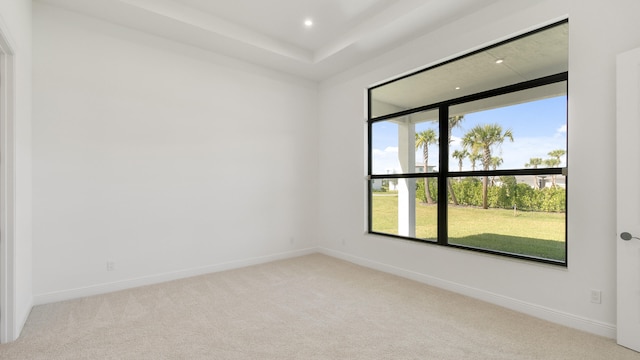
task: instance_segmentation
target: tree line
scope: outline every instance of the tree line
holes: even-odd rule
[[[524,183],[517,183],[516,178],[512,176],[504,176],[499,178],[500,185],[489,186],[487,196],[488,208],[515,209],[525,211],[562,212],[566,211],[566,191],[560,187],[556,187],[534,188]],[[482,189],[482,181],[474,177],[470,177],[453,182],[452,186],[457,198],[458,205],[466,206],[481,207],[483,204]],[[422,199],[425,195],[423,182],[417,182],[416,198]],[[439,196],[437,187],[435,183],[430,182],[430,191],[435,202],[438,201]],[[449,201],[452,203],[451,192],[449,192]]]
[[[453,183],[447,178],[448,198],[455,205],[468,205],[481,207],[485,209],[490,207],[503,208],[518,208],[524,210],[551,211],[564,211],[566,201],[564,189],[558,189],[555,175],[552,175],[552,188],[544,188],[540,186],[538,176],[534,176],[534,187],[522,183],[518,184],[515,177],[500,177],[498,187],[495,177],[483,176],[481,181],[476,178],[467,178]],[[458,161],[459,171],[462,171],[463,161],[468,158],[474,172],[478,161],[484,171],[495,170],[504,162],[501,157],[493,156],[493,150],[501,145],[507,140],[514,142],[513,132],[509,129],[504,130],[499,124],[479,124],[470,129],[462,138],[462,149],[454,151],[451,156]],[[435,129],[427,129],[415,135],[415,149],[422,149],[424,173],[428,171],[429,146],[438,144],[438,135]],[[418,182],[416,196],[426,203],[431,204],[437,202],[437,188],[428,178],[424,178],[424,182]],[[555,168],[561,164],[561,158],[567,151],[559,149],[548,153],[549,159],[532,158],[523,166],[535,168],[542,165]],[[448,119],[448,132],[446,142],[450,145],[452,141],[451,136],[452,129],[460,126],[465,116],[453,116]]]

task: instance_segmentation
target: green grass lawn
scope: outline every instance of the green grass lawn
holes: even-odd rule
[[[550,259],[564,261],[566,257],[565,252],[565,213],[525,212],[501,209],[484,209],[449,205],[448,213],[449,221],[449,243]],[[373,194],[373,231],[383,233],[398,234],[398,217],[397,213],[398,199],[397,194]],[[427,205],[417,201],[416,210],[416,238],[436,240],[437,235],[437,205]]]

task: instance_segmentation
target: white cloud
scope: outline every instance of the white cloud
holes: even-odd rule
[[[565,124],[563,125],[555,131],[558,133],[561,134],[566,134],[567,132],[567,125]]]
[[[397,154],[398,152],[398,147],[388,147],[383,150],[377,149],[373,149],[373,154],[376,155],[381,155],[383,156],[387,154]]]
[[[398,147],[388,146],[384,150],[378,149],[372,149],[373,161],[373,170],[375,174],[384,174],[389,173],[400,172],[400,165],[398,159]]]

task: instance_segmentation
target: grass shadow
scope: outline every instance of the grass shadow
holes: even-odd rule
[[[461,245],[476,248],[516,254],[538,257],[555,260],[565,261],[565,243],[560,241],[549,240],[534,238],[488,233],[473,235],[462,237],[449,237],[449,244]]]

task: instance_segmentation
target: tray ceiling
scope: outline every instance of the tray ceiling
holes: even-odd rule
[[[437,28],[455,19],[462,17],[498,0],[232,0],[38,0],[38,2],[60,7],[175,41],[309,79],[320,80],[336,74]],[[313,19],[314,26],[306,29],[303,23],[306,18]]]

